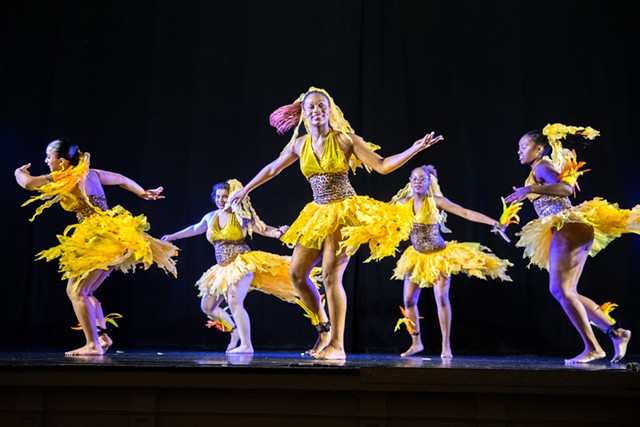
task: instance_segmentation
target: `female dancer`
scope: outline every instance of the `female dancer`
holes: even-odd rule
[[[433,287],[435,295],[442,338],[441,359],[452,359],[450,343],[451,319],[451,308],[449,298],[450,276],[461,272],[484,280],[487,276],[507,281],[512,281],[506,273],[507,267],[512,265],[509,261],[498,258],[478,243],[445,242],[440,233],[440,225],[443,221],[441,210],[449,212],[471,221],[494,226],[493,231],[501,234],[505,240],[509,241],[504,231],[504,226],[497,221],[483,214],[462,207],[452,202],[442,195],[437,180],[437,173],[434,167],[430,165],[416,168],[412,171],[409,184],[395,196],[393,201],[402,205],[414,219],[410,237],[412,245],[407,248],[397,263],[393,278],[404,281],[404,308],[405,318],[401,319],[411,336],[412,344],[401,356],[410,356],[424,350],[420,334],[418,302],[422,288]],[[350,233],[350,229],[344,228],[345,234]]]
[[[259,234],[278,239],[289,229],[286,225],[278,228],[265,225],[256,214],[247,198],[239,205],[234,205],[234,212],[228,201],[229,196],[243,187],[238,180],[229,180],[213,186],[212,200],[218,209],[206,214],[201,221],[175,233],[163,236],[161,240],[170,241],[186,238],[206,233],[207,239],[213,244],[217,263],[203,274],[196,284],[202,298],[201,309],[213,320],[229,327],[231,334],[231,340],[227,349],[227,354],[254,353],[251,339],[249,315],[244,307],[244,299],[249,291],[255,289],[275,296],[287,302],[296,302],[296,291],[289,276],[289,258],[260,251],[251,251],[245,241],[246,234],[255,231]],[[235,323],[219,305],[227,297]],[[238,337],[241,343],[238,347]]]
[[[521,163],[532,167],[524,187],[514,188],[514,192],[505,198],[506,203],[514,203],[527,198],[532,201],[539,218],[528,223],[519,234],[520,238],[516,246],[524,247],[524,256],[529,257],[531,263],[549,271],[551,295],[558,301],[583,340],[585,350],[574,358],[565,360],[566,363],[585,363],[605,357],[605,353],[595,337],[589,322],[594,324],[612,339],[615,351],[612,363],[618,363],[624,356],[632,332],[623,328],[609,316],[608,312],[590,299],[578,293],[577,286],[588,255],[593,256],[614,239],[627,232],[640,233],[640,204],[631,210],[621,209],[598,197],[572,208],[568,197],[577,185],[577,177],[583,173],[575,160],[575,153],[563,149],[563,144],[571,147],[586,145],[600,133],[593,129],[555,124],[548,125],[541,131],[529,131],[519,141],[518,157]]]
[[[24,205],[39,200],[47,200],[36,211],[31,221],[46,208],[57,202],[66,210],[76,213],[79,223],[68,227],[59,239],[60,245],[41,252],[36,258],[49,260],[59,258],[60,270],[64,272],[63,279],[68,279],[66,291],[87,341],[83,347],[64,353],[68,356],[98,356],[103,354],[113,342],[106,332],[105,320],[101,306],[94,293],[114,268],[125,272],[135,269],[138,264],[143,264],[146,270],[152,262],[176,276],[175,262],[172,258],[178,249],[172,244],[163,242],[150,236],[145,232],[150,227],[144,214],[136,217],[120,206],[108,209],[103,186],[117,185],[147,200],[162,199],[162,187],[146,191],[132,180],[120,174],[89,168],[89,153],[83,153],[66,139],[57,139],[47,145],[45,162],[52,173],[33,177],[28,170],[31,164],[27,164],[15,170],[16,181],[23,188],[42,193],[29,199]]]
[[[316,327],[319,335],[315,346],[307,352],[317,359],[345,359],[344,332],[346,312],[346,296],[342,282],[343,275],[348,263],[348,254],[339,247],[341,239],[341,228],[346,225],[358,225],[365,221],[387,220],[388,216],[393,215],[385,205],[365,196],[357,196],[348,180],[348,169],[363,165],[384,175],[398,168],[419,152],[441,140],[443,136],[434,136],[433,131],[401,153],[385,158],[377,155],[361,137],[355,134],[339,108],[328,93],[321,89],[312,87],[292,104],[281,107],[271,115],[270,122],[281,134],[295,126],[294,135],[279,157],[261,170],[245,187],[229,199],[234,203],[240,201],[251,191],[277,175],[300,158],[301,171],[310,182],[314,196],[314,201],[306,205],[298,217],[281,239],[286,244],[295,245],[291,263],[291,277],[303,303],[312,314],[312,322]],[[329,316],[325,313],[317,290],[308,280],[309,271],[322,260],[323,283],[327,293]],[[377,252],[392,251],[396,244],[394,231],[400,224],[390,225],[388,233],[369,245]],[[298,137],[298,128],[303,122],[308,135]]]

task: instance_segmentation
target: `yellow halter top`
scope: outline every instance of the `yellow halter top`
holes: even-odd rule
[[[308,178],[319,174],[348,172],[349,166],[341,149],[336,139],[334,131],[332,129],[327,136],[321,157],[318,159],[313,149],[310,133],[306,138],[303,144],[300,157],[300,164],[301,170],[305,177]]]
[[[207,239],[211,242],[219,240],[223,240],[236,241],[245,239],[242,227],[235,214],[231,214],[227,222],[224,227],[220,227],[219,220],[219,216],[216,214],[211,227],[207,230]]]
[[[421,224],[426,224],[428,225],[437,224],[439,220],[439,212],[437,208],[435,200],[432,196],[426,196],[421,207],[419,211],[415,213],[415,222]],[[414,200],[412,196],[405,204],[406,207],[413,212]]]

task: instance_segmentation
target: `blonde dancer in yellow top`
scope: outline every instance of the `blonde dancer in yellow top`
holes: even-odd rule
[[[53,140],[47,147],[45,161],[52,173],[33,177],[28,171],[30,163],[15,170],[15,178],[19,185],[25,189],[39,191],[40,195],[32,197],[25,204],[46,200],[37,210],[31,221],[46,208],[57,202],[66,210],[76,213],[79,223],[68,227],[59,237],[60,245],[41,252],[37,258],[51,260],[59,257],[60,271],[64,273],[63,279],[68,279],[66,291],[86,339],[86,345],[75,350],[66,352],[66,356],[98,356],[103,354],[113,342],[105,332],[106,326],[102,308],[94,293],[114,268],[126,272],[134,269],[140,264],[147,268],[153,263],[176,276],[175,262],[172,258],[178,249],[173,245],[154,238],[145,233],[150,227],[144,215],[134,216],[120,206],[108,209],[103,186],[116,184],[146,200],[162,199],[162,187],[146,191],[131,179],[116,173],[89,168],[89,155],[83,153],[66,139]]]
[[[616,352],[611,363],[618,363],[625,355],[632,332],[623,328],[609,316],[608,311],[617,305],[599,305],[587,297],[578,293],[578,283],[588,255],[594,256],[609,243],[623,233],[640,233],[640,204],[629,210],[623,209],[600,198],[596,198],[573,207],[568,197],[572,194],[577,186],[577,177],[583,173],[575,158],[575,151],[569,152],[562,145],[572,147],[587,144],[599,134],[595,129],[554,124],[548,125],[541,131],[537,130],[526,133],[519,141],[518,155],[521,163],[531,167],[531,172],[523,187],[514,187],[514,192],[505,198],[506,203],[515,203],[527,198],[531,200],[539,218],[528,223],[519,234],[521,238],[516,245],[524,248],[524,256],[530,257],[530,263],[549,271],[550,291],[559,303],[583,340],[585,350],[574,358],[565,360],[566,364],[583,363],[604,358],[606,354],[595,337],[590,322],[606,333],[612,340]]]
[[[445,241],[439,232],[442,220],[441,211],[449,212],[471,221],[494,226],[493,231],[501,234],[504,239],[509,241],[498,221],[478,212],[459,206],[443,196],[438,186],[435,168],[430,165],[416,168],[411,173],[409,186],[399,193],[397,202],[413,217],[413,226],[410,234],[411,246],[406,249],[398,261],[393,275],[393,279],[404,280],[403,298],[406,316],[403,320],[412,339],[412,345],[400,356],[410,356],[420,352],[424,349],[420,333],[418,302],[422,288],[433,287],[442,337],[441,359],[452,359],[450,343],[451,319],[452,314],[449,298],[450,276],[460,273],[483,279],[488,277],[511,281],[506,272],[507,267],[512,265],[509,261],[498,258],[478,243]],[[345,228],[345,234],[350,233],[349,229]]]
[[[302,172],[311,184],[314,201],[306,205],[287,233],[282,238],[283,242],[295,246],[292,257],[290,274],[301,300],[309,311],[319,334],[317,343],[307,352],[317,359],[345,359],[344,334],[346,311],[346,296],[342,282],[343,275],[349,260],[347,253],[339,248],[341,237],[341,228],[346,225],[356,225],[368,220],[384,220],[390,224],[389,233],[378,237],[376,242],[371,242],[371,247],[383,251],[393,251],[395,240],[394,229],[400,226],[386,217],[387,213],[383,204],[365,196],[357,196],[348,179],[349,165],[362,164],[382,174],[386,174],[398,168],[418,153],[442,139],[431,132],[401,153],[385,158],[377,155],[361,137],[356,135],[329,94],[321,89],[312,87],[292,104],[281,107],[271,115],[271,123],[281,134],[294,127],[294,135],[279,157],[261,170],[244,188],[231,197],[232,204],[241,200],[251,191],[271,179],[299,159]],[[322,266],[323,284],[326,291],[329,315],[328,317],[321,303],[318,291],[308,279],[312,267],[321,262]],[[298,137],[298,129],[302,123],[305,127],[307,135]]]
[[[240,210],[236,204],[234,213],[228,202],[229,195],[239,190],[243,186],[236,180],[230,180],[214,186],[212,198],[218,209],[206,214],[201,221],[175,233],[163,236],[161,240],[170,241],[186,238],[206,233],[206,237],[214,247],[217,264],[205,272],[196,284],[202,297],[201,308],[212,320],[220,322],[230,330],[232,337],[226,352],[230,354],[255,352],[251,341],[250,318],[244,306],[245,297],[250,290],[258,290],[277,297],[287,302],[296,302],[296,291],[288,274],[290,257],[282,256],[260,251],[252,251],[245,241],[246,233],[254,231],[264,236],[278,239],[288,230],[287,225],[277,228],[265,225],[255,213],[247,198]],[[219,305],[227,298],[235,323]]]

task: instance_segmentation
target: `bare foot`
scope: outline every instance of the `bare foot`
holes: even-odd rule
[[[576,364],[587,363],[596,360],[604,358],[606,354],[601,348],[600,350],[588,351],[586,350],[582,353],[575,357],[571,359],[565,359],[565,364]]]
[[[610,363],[619,363],[626,353],[627,345],[630,340],[631,336],[631,331],[620,328],[618,328],[612,337],[611,336],[615,350],[615,354]]]
[[[71,351],[65,352],[65,356],[103,356],[104,352],[101,347],[97,347],[93,344],[91,345],[87,344],[87,345]]]
[[[238,347],[239,338],[239,334],[237,331],[237,329],[233,329],[230,333],[230,341],[226,349],[226,353],[233,349],[237,347]]]
[[[230,350],[225,353],[230,354],[253,354],[254,350],[252,346],[248,346],[243,344]]]
[[[342,360],[346,359],[346,355],[344,349],[335,347],[332,344],[328,345],[322,350],[311,355],[316,359],[329,360]]]
[[[100,346],[102,349],[103,353],[106,353],[108,349],[113,343],[113,342],[109,336],[106,333],[99,336],[99,340]]]
[[[423,344],[421,342],[416,344],[415,343],[411,345],[409,349],[401,354],[402,358],[403,357],[411,356],[424,350]]]
[[[315,357],[315,355],[324,349],[329,343],[331,339],[331,334],[328,330],[327,332],[321,332],[318,334],[318,338],[313,348],[309,349],[305,353]]]
[[[452,359],[453,357],[450,347],[446,346],[447,347],[443,347],[442,349],[441,356],[440,354],[441,359]]]

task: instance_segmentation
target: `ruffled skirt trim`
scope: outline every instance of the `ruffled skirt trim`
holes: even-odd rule
[[[530,263],[548,271],[549,253],[553,232],[562,228],[566,223],[578,223],[590,225],[594,232],[594,242],[590,251],[590,256],[594,256],[616,238],[620,237],[624,233],[633,233],[640,234],[640,204],[631,209],[620,209],[617,204],[610,203],[600,198],[595,198],[579,205],[562,211],[556,214],[546,216],[529,222],[517,234],[520,238],[515,246],[524,248],[523,257],[530,257]]]
[[[488,276],[494,279],[498,278],[504,281],[512,281],[506,273],[506,268],[513,265],[508,261],[497,257],[487,248],[478,243],[468,242],[460,243],[453,241],[448,243],[444,249],[426,254],[419,253],[411,246],[407,248],[398,261],[393,275],[394,279],[404,280],[406,275],[409,274],[409,279],[421,287],[432,287],[440,275],[447,277],[455,274],[464,273],[469,276],[486,280]]]
[[[97,212],[79,223],[68,226],[62,235],[57,236],[60,244],[37,254],[36,259],[45,259],[49,261],[59,258],[59,271],[63,272],[63,279],[77,279],[73,291],[84,281],[91,272],[98,269],[105,270],[112,268],[123,272],[134,271],[137,265],[142,265],[146,269],[154,263],[167,272],[177,275],[174,257],[179,249],[171,243],[158,240],[145,232],[150,228],[145,215],[134,216],[120,205],[108,210]]]
[[[248,274],[254,274],[249,290],[257,290],[291,303],[295,302],[296,291],[289,274],[290,257],[278,255],[260,251],[251,251],[240,254],[230,263],[224,266],[215,265],[205,272],[197,282],[196,285],[200,291],[199,296],[206,296],[210,295],[227,297],[228,287]]]
[[[371,251],[371,259],[377,259],[394,254],[399,243],[409,235],[412,225],[412,219],[397,206],[381,202],[366,196],[352,196],[339,201],[325,204],[308,203],[286,233],[281,239],[285,244],[292,246],[298,243],[308,248],[321,249],[325,239],[337,230],[342,228],[342,240],[339,247],[339,251],[344,249],[349,256],[353,255],[360,245],[368,243]]]

